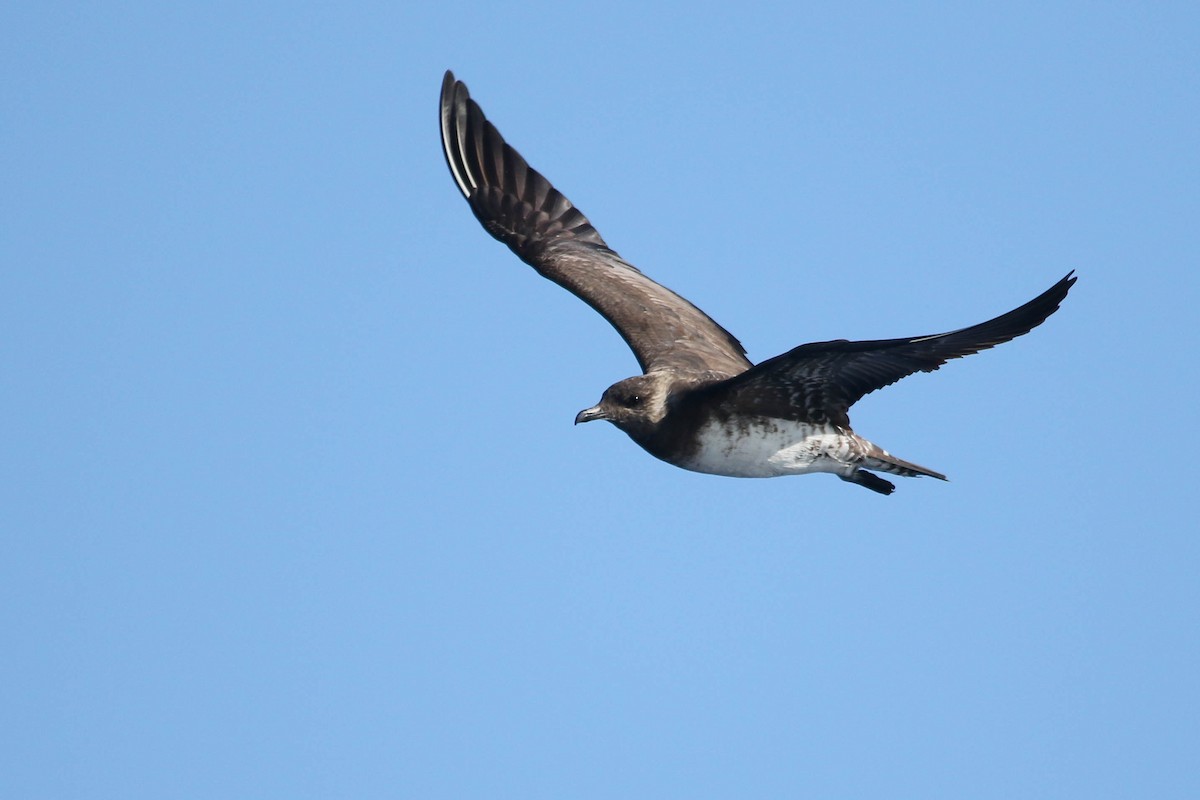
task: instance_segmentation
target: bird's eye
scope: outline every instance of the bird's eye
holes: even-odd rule
[[[636,394],[628,397],[626,404],[630,407],[634,407],[640,405],[642,401],[642,397]]]

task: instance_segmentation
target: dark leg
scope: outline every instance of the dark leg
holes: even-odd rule
[[[888,481],[872,473],[860,469],[848,476],[839,476],[844,480],[864,487],[881,494],[886,495],[890,495],[895,489],[895,485]]]

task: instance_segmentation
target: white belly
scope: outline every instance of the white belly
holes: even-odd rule
[[[864,447],[860,439],[852,433],[832,426],[815,426],[810,424],[776,419],[764,419],[741,425],[711,422],[699,431],[699,447],[694,455],[678,464],[686,469],[706,473],[736,477],[768,477],[815,472],[826,472],[849,475],[861,460]]]

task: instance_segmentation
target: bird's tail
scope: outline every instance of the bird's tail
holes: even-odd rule
[[[858,469],[847,475],[842,475],[843,480],[859,485],[885,495],[891,494],[895,488],[894,484],[866,470],[870,469],[906,477],[929,476],[945,481],[947,476],[927,468],[898,458],[868,441],[859,439],[866,450]]]
[[[872,452],[867,453],[863,461],[863,467],[906,477],[928,476],[945,481],[947,477],[943,474],[925,467],[900,459],[877,447],[873,446]]]

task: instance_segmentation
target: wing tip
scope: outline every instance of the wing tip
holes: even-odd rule
[[[456,184],[464,196],[469,198],[473,188],[470,170],[465,161],[462,123],[468,112],[469,93],[465,84],[456,79],[452,71],[447,69],[444,75],[439,100],[439,119],[444,158]]]
[[[590,245],[610,249],[587,217],[514,149],[471,97],[466,84],[456,78],[452,70],[446,70],[442,82],[439,113],[444,156],[454,181],[489,234],[505,243],[527,262],[535,257],[528,248],[535,244],[545,245],[555,240],[574,240]]]

